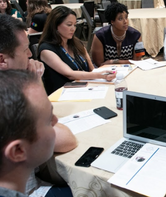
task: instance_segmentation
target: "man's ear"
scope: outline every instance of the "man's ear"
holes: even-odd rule
[[[5,157],[13,162],[17,163],[18,162],[22,162],[26,160],[27,160],[27,153],[26,144],[24,143],[27,143],[23,140],[15,140],[11,142],[6,146],[4,153]]]
[[[0,70],[7,69],[8,65],[7,67],[7,62],[5,60],[4,54],[0,53]]]

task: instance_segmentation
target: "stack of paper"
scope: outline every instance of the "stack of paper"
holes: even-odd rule
[[[122,187],[147,196],[154,197],[164,197],[166,193],[166,147],[164,147],[147,143],[125,164],[122,167],[115,175],[108,180],[109,183]]]
[[[143,70],[149,70],[161,67],[166,66],[166,62],[160,62],[150,58],[149,59],[137,61],[132,60],[128,60],[133,64],[134,64]]]
[[[104,99],[108,90],[108,87],[106,86],[95,86],[93,87],[89,87],[71,88],[62,88],[56,91],[49,96],[49,100],[52,102],[61,101],[90,101],[92,99]]]
[[[115,71],[122,76],[124,76],[121,78],[124,78],[137,68],[137,66],[133,65],[125,64],[127,65],[120,65],[104,66],[93,70],[92,72],[100,72],[107,71],[105,72],[110,71]],[[114,84],[116,80],[116,78],[114,79],[110,82],[105,79],[101,79],[87,80],[78,80],[80,81],[84,81],[98,83],[105,83]]]

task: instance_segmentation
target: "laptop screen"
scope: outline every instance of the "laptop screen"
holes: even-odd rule
[[[124,94],[124,101],[123,105],[124,107],[123,111],[124,125],[124,134],[133,139],[146,142],[153,142],[157,141],[157,143],[158,144],[162,144],[158,142],[166,142],[166,98],[153,95],[146,94],[133,92],[129,91],[125,91]]]

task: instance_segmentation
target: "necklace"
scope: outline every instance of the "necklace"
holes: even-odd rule
[[[82,57],[78,55],[75,55],[75,58],[72,58],[65,49],[61,46],[61,48],[66,55],[75,66],[77,69],[78,70],[82,70],[83,71],[84,70],[81,65],[82,61],[83,62],[86,68],[85,70],[89,69],[88,68],[88,66],[86,60]]]
[[[114,38],[118,41],[123,41],[126,35],[126,30],[125,33],[121,36],[114,35],[116,34],[113,32],[113,29],[111,25],[111,32]]]

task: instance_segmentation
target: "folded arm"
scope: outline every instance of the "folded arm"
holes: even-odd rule
[[[104,51],[103,46],[101,42],[97,37],[95,34],[94,37],[92,44],[92,48],[91,48],[93,63],[94,61],[95,65],[99,67],[107,64],[128,64],[130,63],[129,60],[110,60],[104,61]],[[133,60],[139,60],[142,58],[140,57],[136,57],[135,51],[133,55]],[[138,41],[141,41],[141,37],[140,37]]]
[[[70,130],[69,128],[64,125],[60,123],[57,123],[54,127],[54,128],[56,135],[55,142],[55,146],[54,151],[57,152],[67,152],[77,147],[77,140],[76,138]]]

